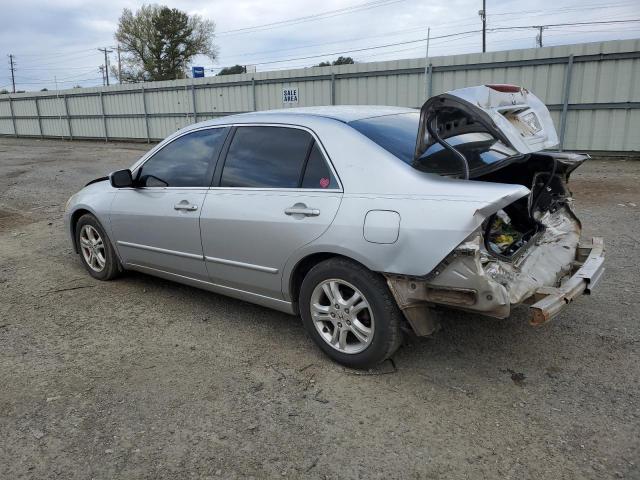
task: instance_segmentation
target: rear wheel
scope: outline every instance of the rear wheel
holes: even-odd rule
[[[318,264],[309,271],[302,283],[299,300],[300,311],[306,330],[320,348],[335,361],[354,368],[369,368],[389,358],[401,344],[402,334],[400,328],[402,316],[383,278],[379,275],[354,262],[340,258],[333,258]]]
[[[116,277],[120,273],[119,262],[114,250],[104,230],[96,218],[90,214],[85,214],[78,220],[75,231],[76,241],[80,255],[81,261],[90,275],[99,280],[110,280]]]

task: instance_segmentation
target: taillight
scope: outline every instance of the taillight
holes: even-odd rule
[[[519,93],[522,89],[522,87],[516,85],[506,84],[487,84],[485,86],[493,90],[504,93]]]

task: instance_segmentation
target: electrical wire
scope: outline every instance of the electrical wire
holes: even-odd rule
[[[257,25],[218,32],[218,36],[223,36],[243,34],[283,27],[316,20],[321,20],[338,16],[385,6],[406,1],[404,0],[374,0],[376,1],[368,2],[350,7],[345,7],[340,9],[323,12],[311,15],[283,20],[260,25]]]
[[[413,45],[412,47],[384,52],[376,52],[375,57],[405,51],[417,50],[428,39],[425,37],[414,39],[394,42],[366,47],[354,48],[346,50],[322,53],[297,57],[274,59],[263,58],[251,63],[255,65],[272,65],[297,61],[314,59],[350,53],[364,52],[374,50],[382,50],[396,46]],[[606,20],[557,23],[537,26],[533,25],[497,26],[486,29],[490,33],[501,34],[510,31],[537,28],[541,26],[551,29],[565,28],[570,29],[591,26],[619,25],[640,22],[640,19],[610,19]],[[429,39],[437,46],[439,40],[447,39],[447,46],[460,40],[481,32],[480,28],[467,31],[433,36]],[[398,35],[420,29],[420,26],[401,31],[391,32],[381,35],[331,42],[327,43],[295,47],[284,51],[295,50],[314,46],[329,45],[347,41],[351,42],[371,38]],[[39,71],[44,67],[52,66],[49,70],[79,70],[88,67],[63,67],[58,61],[50,63],[39,63],[32,66],[20,67],[17,71]],[[90,57],[94,57],[94,54],[88,55],[78,55],[89,51],[89,49],[75,51],[73,58],[79,60]],[[238,56],[248,56],[279,52],[284,50],[238,54]],[[560,33],[556,31],[548,33],[555,36],[580,34],[579,31]],[[372,5],[380,5],[388,3],[388,0],[379,0],[375,2],[369,2],[359,6]],[[517,39],[502,40],[494,41],[494,44],[506,43]],[[299,17],[298,19],[315,17],[311,15],[306,17]],[[374,55],[365,55],[360,58],[367,58]],[[41,83],[48,83],[43,78]],[[208,67],[209,71],[216,68]],[[457,46],[464,46],[464,44],[457,44]],[[85,75],[81,73],[75,76]],[[454,24],[461,22],[450,22]],[[447,24],[440,24],[441,27]]]
[[[367,47],[350,49],[305,56],[273,60],[268,61],[266,60],[252,62],[253,65],[268,65],[293,61],[305,60],[359,52],[389,47],[425,42],[428,38],[424,37],[422,38]],[[558,23],[548,25],[548,27],[552,27],[576,25],[586,25],[613,24],[640,22],[640,19],[629,19],[625,20],[608,20],[589,22]],[[513,30],[531,29],[537,27],[532,25],[517,25],[519,26],[489,28],[486,32],[497,32]],[[430,40],[434,40],[457,37],[463,35],[478,33],[483,31],[480,29],[430,37]]]

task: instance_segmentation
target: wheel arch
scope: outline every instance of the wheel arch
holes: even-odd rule
[[[79,253],[79,251],[76,236],[76,227],[79,220],[82,216],[86,214],[90,214],[95,217],[94,213],[86,208],[80,207],[74,211],[70,216],[69,225],[73,248],[75,253]]]
[[[308,254],[299,260],[293,267],[289,276],[288,283],[288,292],[294,311],[298,314],[298,298],[303,280],[307,274],[315,265],[332,258],[340,258],[348,260],[358,264],[365,268],[370,269],[369,267],[356,259],[341,253],[326,251],[321,251]]]

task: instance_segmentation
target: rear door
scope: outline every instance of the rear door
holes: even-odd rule
[[[300,127],[255,125],[236,127],[224,161],[217,169],[213,187],[208,193],[203,206],[201,218],[202,243],[209,276],[214,283],[274,298],[282,298],[281,280],[283,268],[288,258],[294,251],[317,238],[328,228],[336,214],[342,197],[339,181],[320,142],[311,132]]]
[[[138,187],[118,190],[111,208],[111,222],[118,251],[123,261],[130,266],[152,271],[157,270],[204,280],[209,278],[204,264],[199,225],[199,219],[205,197],[212,180],[216,162],[230,128],[213,128],[191,132],[177,138],[157,152],[134,173]]]

